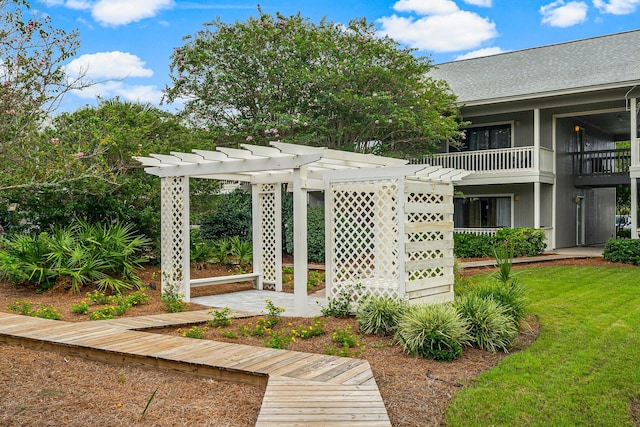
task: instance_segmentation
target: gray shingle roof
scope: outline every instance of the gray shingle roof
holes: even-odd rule
[[[502,100],[525,98],[533,98],[561,93],[570,93],[612,87],[632,86],[640,83],[640,30],[627,32],[506,53],[485,57],[439,64],[428,74],[433,78],[446,80],[461,103],[468,104],[490,103]]]

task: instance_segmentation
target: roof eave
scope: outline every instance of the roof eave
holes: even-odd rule
[[[483,99],[467,101],[458,101],[458,105],[461,107],[469,107],[498,104],[548,98],[561,96],[576,95],[593,92],[607,90],[627,88],[636,86],[640,86],[640,80],[633,81],[619,82],[603,85],[598,85],[560,90],[530,94],[526,94],[504,97]]]

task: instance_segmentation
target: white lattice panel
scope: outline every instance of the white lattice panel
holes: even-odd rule
[[[370,180],[372,181],[330,183],[330,211],[328,216],[330,223],[329,252],[331,271],[328,297],[336,297],[342,292],[355,290],[357,294],[399,297],[398,287],[399,277],[399,246],[398,239],[399,227],[398,204],[399,200],[398,193],[399,189],[398,180]]]
[[[181,293],[187,302],[189,298],[189,222],[189,186],[187,177],[167,177],[161,179],[161,245],[162,291],[173,291]]]
[[[406,280],[405,287],[410,299],[428,297],[439,294],[451,292],[453,283],[453,217],[452,188],[451,184],[425,183],[415,181],[405,183],[405,230],[406,234],[405,255]]]
[[[281,238],[279,224],[281,216],[277,214],[280,210],[280,200],[277,196],[277,190],[279,190],[279,184],[259,184],[258,189],[259,217],[261,233],[261,240],[259,243],[261,246],[261,262],[264,288],[276,289],[278,281],[278,252],[281,250],[278,244]]]

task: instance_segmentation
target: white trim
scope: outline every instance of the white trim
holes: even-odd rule
[[[578,117],[587,115],[602,114],[612,113],[619,112],[624,112],[627,110],[623,107],[617,107],[613,108],[601,109],[594,110],[590,110],[571,112],[554,114],[553,117],[561,118]]]
[[[636,81],[632,81],[618,82],[605,85],[591,86],[546,92],[542,92],[534,94],[529,93],[520,95],[495,98],[472,100],[459,100],[457,105],[464,107],[484,106],[509,102],[524,101],[529,101],[569,95],[581,95],[587,93],[598,91],[602,91],[614,89],[622,89],[630,87],[628,86],[640,85],[640,80]]]

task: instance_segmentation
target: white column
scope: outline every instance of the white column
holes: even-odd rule
[[[639,153],[640,149],[638,140],[637,129],[637,98],[630,98],[630,131],[631,153],[631,166],[640,166],[640,158]]]
[[[638,211],[637,183],[638,180],[635,178],[631,178],[631,184],[630,189],[631,197],[631,237],[638,240],[638,220],[637,222]]]
[[[631,156],[631,167],[632,171],[630,172],[631,180],[631,185],[630,189],[631,195],[630,199],[631,205],[631,237],[637,240],[639,227],[638,220],[638,207],[637,174],[633,169],[640,168],[640,150],[637,131],[637,98],[630,98],[630,134]]]
[[[538,180],[533,183],[534,187],[534,228],[539,229],[541,226],[541,184]]]
[[[282,242],[282,185],[278,183],[275,189],[275,242],[276,252],[275,254],[276,258],[275,262],[276,278],[275,291],[282,292],[282,252],[283,247]]]
[[[263,269],[262,262],[263,259],[262,254],[262,223],[261,218],[262,212],[260,208],[261,203],[260,198],[258,184],[251,184],[252,194],[252,221],[253,271],[255,273],[261,273]],[[262,291],[263,288],[263,284],[261,276],[260,276],[257,282],[257,288]]]
[[[541,124],[540,123],[540,110],[535,108],[533,112],[534,116],[533,118],[534,146],[534,170],[539,173],[540,169],[540,152],[541,142],[540,137],[541,133],[540,128]]]
[[[189,177],[163,177],[161,181],[161,264],[162,268],[161,291],[179,292],[183,297],[183,301],[190,302],[190,234],[189,211]]]
[[[307,261],[308,257],[307,250],[307,191],[302,187],[303,172],[299,169],[294,169],[293,178],[293,208],[294,230],[294,309],[297,315],[305,315],[307,299],[307,275],[308,265]]]

